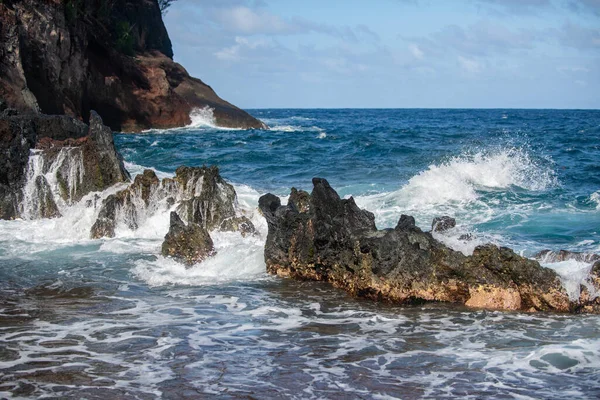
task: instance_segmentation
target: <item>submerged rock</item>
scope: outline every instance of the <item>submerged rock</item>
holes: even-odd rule
[[[176,205],[176,211],[187,224],[200,224],[206,230],[238,231],[243,235],[255,233],[255,228],[249,219],[236,213],[237,197],[233,186],[223,180],[217,167],[184,167],[177,168],[175,177],[159,180],[154,171],[146,170],[135,178],[134,182],[127,188],[107,197],[103,202],[96,221],[92,227],[90,234],[91,238],[114,237],[117,224],[124,224],[128,229],[135,230],[149,217],[160,211],[165,211]]]
[[[441,217],[435,217],[432,222],[432,232],[444,232],[456,226],[456,221],[454,218],[447,216],[443,216]]]
[[[541,267],[538,262],[517,255],[511,249],[490,245],[478,246],[470,257],[453,250],[433,238],[432,234],[416,227],[414,218],[402,214],[395,229],[377,230],[373,214],[358,207],[352,198],[342,200],[325,179],[313,178],[314,187],[304,207],[300,207],[294,198],[284,207],[279,198],[269,193],[259,198],[259,207],[267,221],[269,230],[265,250],[265,262],[269,273],[301,279],[326,281],[357,296],[402,303],[425,301],[440,301],[464,304],[468,306],[492,309],[534,311],[556,311],[565,312],[583,309],[583,304],[571,301],[558,276],[553,270]]]
[[[207,230],[197,223],[190,223],[187,225],[183,222],[176,212],[171,212],[170,217],[170,227],[168,232],[162,245],[162,255],[166,257],[171,257],[189,267],[215,254],[213,242]]]
[[[59,216],[57,204],[72,204],[91,192],[104,190],[113,185],[128,180],[129,176],[124,167],[122,160],[116,151],[111,130],[102,124],[100,117],[92,110],[89,126],[75,119],[64,116],[51,116],[39,114],[4,114],[0,119],[0,218],[7,219],[22,217],[32,219]]]

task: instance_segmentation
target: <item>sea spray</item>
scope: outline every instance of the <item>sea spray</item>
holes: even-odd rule
[[[190,115],[191,123],[184,128],[192,128],[205,127],[216,128],[217,126],[213,108],[206,106],[202,108],[196,108],[191,111]]]
[[[35,219],[47,217],[44,209],[50,203],[57,207],[58,215],[74,203],[78,186],[83,180],[84,172],[82,152],[80,148],[68,147],[62,147],[54,157],[50,157],[47,153],[41,150],[31,150],[26,171],[26,179],[19,208],[21,217],[27,219]]]

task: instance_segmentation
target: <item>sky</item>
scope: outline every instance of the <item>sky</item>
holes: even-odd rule
[[[169,8],[164,20],[172,42],[176,61],[213,88],[221,97],[242,108],[583,108],[600,109],[600,0],[301,0],[178,0]]]

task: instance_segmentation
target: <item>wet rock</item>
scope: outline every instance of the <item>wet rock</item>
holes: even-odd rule
[[[219,230],[225,232],[239,232],[244,237],[251,235],[257,235],[257,232],[252,222],[245,216],[241,216],[239,217],[231,217],[224,220],[220,225]]]
[[[114,237],[116,225],[119,220],[123,222],[130,230],[135,230],[139,227],[139,223],[142,219],[141,214],[146,213],[149,207],[156,207],[158,204],[153,203],[155,195],[160,189],[160,181],[153,170],[146,169],[143,173],[136,176],[133,183],[129,187],[114,194],[108,196],[103,202],[96,221],[91,229],[90,238],[95,239],[105,237]]]
[[[565,250],[561,250],[557,252],[548,249],[541,251],[535,255],[536,259],[547,263],[560,262],[564,261],[573,260],[580,262],[592,263],[600,260],[600,255],[591,253],[574,252]]]
[[[443,216],[441,217],[435,217],[432,222],[432,232],[444,232],[456,226],[456,221],[454,218],[447,216]]]
[[[50,187],[45,177],[43,176],[38,176],[35,180],[35,184],[36,188],[37,198],[33,199],[36,204],[37,212],[41,218],[51,218],[60,217],[61,215],[56,204]]]
[[[72,118],[64,116],[33,114],[6,115],[0,118],[0,219],[10,219],[18,217],[43,218],[48,213],[39,213],[23,200],[31,202],[37,198],[52,196],[55,204],[61,201],[66,204],[74,203],[90,192],[103,190],[117,183],[127,181],[129,178],[122,161],[115,149],[111,130],[103,125],[99,116],[92,111],[90,126]],[[47,185],[33,183],[42,176]],[[45,190],[49,184],[52,190]],[[53,196],[56,191],[60,196]]]
[[[215,254],[213,242],[208,232],[199,224],[195,223],[191,223],[187,225],[183,222],[176,212],[171,212],[170,217],[170,225],[169,230],[162,245],[162,255],[166,257],[171,257],[189,267],[196,263],[198,263]]]
[[[236,214],[237,197],[233,186],[223,180],[217,167],[182,167],[177,168],[175,177],[159,180],[153,170],[145,170],[143,174],[137,176],[131,186],[106,198],[99,212],[98,218],[91,230],[90,238],[113,237],[118,222],[135,231],[143,221],[158,211],[169,209],[175,205],[177,213],[188,224],[199,224],[207,230],[239,231],[243,236],[257,232],[249,218]]]
[[[269,273],[301,279],[326,281],[355,295],[372,299],[406,303],[417,301],[442,301],[489,309],[568,312],[580,308],[580,304],[571,301],[558,276],[553,270],[541,267],[538,262],[519,256],[510,249],[492,245],[478,246],[470,257],[449,248],[416,226],[413,217],[402,215],[394,229],[377,230],[373,214],[356,206],[353,199],[341,199],[324,179],[315,178],[307,207],[301,212],[294,200],[283,207],[279,198],[269,193],[259,198],[259,207],[267,221],[269,230],[265,247],[265,262]]]

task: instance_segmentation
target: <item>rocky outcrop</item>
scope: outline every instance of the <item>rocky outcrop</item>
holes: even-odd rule
[[[172,60],[172,48],[156,0],[63,1],[5,0],[0,3],[0,102],[22,111],[40,111],[47,114],[65,114],[88,122],[92,109],[97,110],[111,130],[132,132],[152,128],[166,128],[183,126],[190,123],[190,112],[196,108],[210,107],[219,126],[242,128],[262,128],[266,126],[245,112],[218,97],[214,91],[200,80],[189,76],[183,67]]]
[[[444,232],[455,227],[456,225],[456,221],[454,218],[447,216],[444,216],[440,217],[435,217],[432,222],[432,232]]]
[[[243,235],[255,233],[255,228],[248,218],[238,214],[236,209],[237,197],[233,186],[223,180],[217,167],[190,167],[182,166],[177,169],[174,177],[159,180],[153,170],[145,170],[143,174],[137,176],[132,184],[127,188],[107,197],[103,202],[97,220],[91,229],[90,238],[114,237],[116,228],[120,224],[131,230],[136,230],[140,224],[157,212],[167,210],[175,207],[177,212],[188,225],[197,224],[207,230],[238,231]]]
[[[189,267],[204,260],[206,258],[215,254],[213,242],[207,230],[197,223],[190,223],[187,225],[182,221],[176,212],[171,212],[170,217],[170,225],[169,230],[162,245],[162,255],[166,257],[171,257]]]
[[[265,248],[265,260],[268,272],[293,278],[326,281],[357,296],[402,303],[429,301],[449,302],[488,309],[567,312],[581,310],[590,311],[590,298],[571,301],[559,277],[553,270],[541,267],[538,262],[518,256],[511,249],[489,245],[477,247],[470,257],[449,248],[415,226],[414,218],[402,214],[395,229],[377,230],[373,214],[358,207],[352,198],[342,200],[324,179],[314,178],[312,194],[293,190],[287,205],[282,206],[279,198],[271,194],[261,196],[259,206],[268,223],[268,235]]]
[[[33,218],[54,217],[60,215],[58,204],[68,205],[78,201],[84,196],[91,192],[104,190],[113,185],[130,179],[114,146],[112,131],[102,124],[102,120],[95,112],[91,112],[89,126],[68,116],[51,116],[39,114],[19,114],[5,111],[0,118],[0,219],[12,219],[18,217]]]

